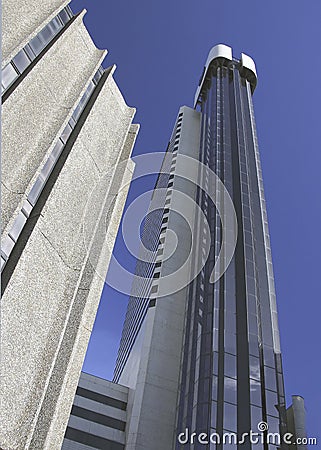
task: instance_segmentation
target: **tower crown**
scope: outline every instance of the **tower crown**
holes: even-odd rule
[[[197,88],[194,100],[194,107],[196,107],[210,68],[215,64],[219,64],[219,63],[228,65],[233,61],[238,64],[238,67],[242,76],[244,76],[251,84],[252,91],[253,93],[257,84],[257,73],[255,63],[253,59],[249,56],[243,53],[242,52],[240,60],[233,58],[232,52],[232,48],[224,44],[218,44],[211,49],[208,55],[199,84]]]

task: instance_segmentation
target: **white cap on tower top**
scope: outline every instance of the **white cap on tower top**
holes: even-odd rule
[[[241,55],[241,61],[242,67],[246,69],[252,71],[255,76],[257,79],[257,75],[255,63],[253,59],[249,56],[243,53]]]
[[[207,72],[212,61],[216,59],[222,58],[226,60],[232,61],[233,59],[232,52],[232,48],[223,44],[218,44],[211,49],[208,55],[207,59],[200,82],[195,95],[194,104],[194,108],[196,105],[203,86],[203,84],[206,78]],[[253,74],[257,80],[257,74],[255,64],[252,58],[242,52],[241,57],[241,67],[253,73]]]

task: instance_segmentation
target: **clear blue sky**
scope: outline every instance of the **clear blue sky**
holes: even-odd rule
[[[254,100],[270,228],[276,285],[286,390],[288,402],[292,393],[305,396],[309,436],[319,436],[319,445],[312,448],[321,448],[321,351],[321,153],[320,149],[321,135],[321,5],[320,1],[276,0],[264,1],[252,0],[164,0],[156,2],[144,0],[133,1],[73,0],[72,7],[76,11],[87,8],[85,22],[96,45],[109,51],[104,67],[117,63],[115,78],[128,104],[137,108],[135,120],[141,127],[134,154],[165,150],[178,109],[183,104],[192,106],[194,94],[209,48],[218,43],[225,43],[233,48],[235,58],[245,51],[256,60],[259,81]],[[105,286],[84,367],[87,372],[110,379],[116,355],[127,298]],[[130,191],[129,201],[153,183],[149,181],[135,183]],[[125,254],[122,242],[118,238],[115,252],[121,259]],[[126,265],[133,267],[134,261],[127,256]]]

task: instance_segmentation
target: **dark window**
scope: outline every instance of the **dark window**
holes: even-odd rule
[[[124,450],[125,448],[124,444],[117,443],[89,433],[72,428],[68,427],[66,431],[65,438],[75,442],[81,443],[86,445],[91,446],[97,449],[106,450],[106,449],[111,450]]]
[[[62,21],[64,25],[65,24],[70,20],[70,17],[67,11],[65,9],[63,10],[59,13],[59,16]]]
[[[21,74],[31,62],[30,58],[28,56],[24,50],[22,50],[13,58],[13,62],[16,67]]]
[[[127,406],[125,402],[113,398],[84,388],[78,387],[76,393],[76,395],[90,399],[103,404],[123,410],[127,410],[126,409]]]
[[[125,422],[93,411],[80,407],[74,405],[72,408],[71,415],[77,416],[93,422],[98,423],[111,428],[120,430],[125,431],[126,424]]]

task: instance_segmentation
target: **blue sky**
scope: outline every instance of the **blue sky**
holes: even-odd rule
[[[226,0],[218,2],[214,0],[166,0],[155,2],[145,0],[109,2],[105,0],[73,0],[71,4],[75,12],[86,8],[85,24],[97,46],[109,50],[104,67],[117,63],[115,78],[128,104],[137,108],[135,120],[141,127],[134,154],[165,150],[180,105],[192,106],[194,94],[209,50],[214,44],[223,43],[232,46],[235,58],[243,51],[255,59],[258,72],[258,86],[254,95],[254,102],[268,211],[276,285],[286,390],[288,402],[292,393],[302,395],[306,401],[308,432],[309,436],[320,436],[321,376],[320,346],[321,342],[321,201],[321,119],[320,109],[321,101],[321,3],[317,1],[277,0],[262,2],[255,0]],[[85,371],[111,379],[127,298],[105,286],[84,367]],[[152,186],[153,179],[134,183],[128,201]],[[118,238],[115,251],[120,258],[124,256],[123,242]],[[134,259],[126,257],[126,267],[134,267]]]

